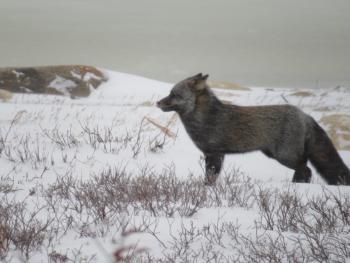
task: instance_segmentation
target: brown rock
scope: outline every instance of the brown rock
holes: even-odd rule
[[[12,93],[6,90],[0,89],[0,101],[7,101],[11,99],[12,97]]]
[[[28,93],[51,94],[62,95],[69,96],[73,98],[78,97],[88,97],[92,89],[98,88],[101,84],[107,80],[106,75],[101,71],[95,67],[79,65],[63,65],[61,66],[26,67],[24,68],[6,68],[0,69],[0,89],[2,89],[17,93]]]

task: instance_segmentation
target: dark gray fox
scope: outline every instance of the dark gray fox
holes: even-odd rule
[[[259,150],[269,157],[275,159],[284,166],[295,170],[293,182],[302,182],[309,183],[311,178],[311,171],[307,166],[308,159],[328,184],[341,184],[350,185],[350,171],[340,157],[327,134],[312,117],[306,114],[294,106],[288,105],[257,106],[249,107],[224,104],[217,98],[206,83],[208,76],[200,73],[178,83],[172,88],[170,95],[157,102],[157,106],[164,111],[176,111],[179,115],[182,122],[187,132],[197,147],[204,153],[206,170],[206,184],[211,185],[216,181],[221,169],[225,154],[242,153]]]

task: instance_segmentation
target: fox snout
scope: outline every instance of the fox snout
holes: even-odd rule
[[[172,102],[171,98],[168,97],[170,96],[166,97],[162,99],[157,102],[156,101],[156,106],[162,110],[162,111],[166,112],[175,110],[176,105]]]
[[[161,101],[162,100],[160,100],[156,102],[156,106],[159,108],[162,108],[163,104]]]

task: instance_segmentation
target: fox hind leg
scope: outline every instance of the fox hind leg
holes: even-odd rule
[[[292,182],[305,183],[310,183],[312,175],[311,171],[307,165],[307,158],[303,154],[301,158],[300,155],[298,156],[293,157],[295,158],[285,158],[287,156],[283,156],[284,158],[281,158],[281,156],[277,156],[280,157],[275,159],[283,165],[295,171],[292,181]]]
[[[206,170],[205,185],[213,185],[217,179],[221,170],[224,158],[224,154],[219,154],[215,153],[217,154],[205,154],[205,166]]]
[[[293,178],[292,182],[306,183],[310,183],[311,178],[312,174],[310,169],[305,165],[306,166],[304,166],[300,168],[296,169]]]

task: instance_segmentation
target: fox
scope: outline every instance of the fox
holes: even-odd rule
[[[173,86],[168,96],[156,102],[156,106],[165,112],[176,111],[187,133],[193,142],[204,155],[205,165],[205,185],[214,185],[219,175],[223,164],[225,154],[238,154],[256,151],[260,151],[268,157],[295,171],[291,182],[300,183],[310,183],[312,173],[308,165],[308,160],[313,165],[324,180],[331,185],[350,185],[350,171],[341,158],[331,140],[323,128],[310,116],[295,106],[287,104],[281,105],[247,106],[241,106],[224,103],[218,99],[207,83],[208,75],[198,73],[179,82]]]

